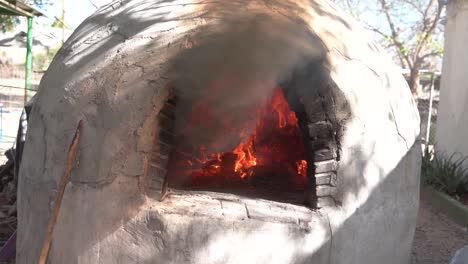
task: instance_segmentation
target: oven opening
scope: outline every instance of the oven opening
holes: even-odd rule
[[[211,100],[217,92],[222,92],[223,88],[221,83],[216,83],[206,91],[211,94],[206,101],[203,96],[193,104],[192,111],[188,115],[175,140],[172,153],[169,160],[167,177],[170,188],[186,190],[222,192],[299,204],[305,203],[306,198],[305,193],[310,186],[307,174],[308,164],[304,139],[299,124],[299,119],[302,115],[296,115],[287,102],[283,89],[279,86],[275,86],[269,95],[262,100],[246,107],[239,107],[239,111],[225,112],[221,120],[213,120],[219,117],[218,108],[222,102],[215,102]]]

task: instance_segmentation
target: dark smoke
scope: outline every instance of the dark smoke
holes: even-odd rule
[[[290,80],[293,73],[312,63],[321,65],[325,59],[326,50],[321,42],[307,27],[305,23],[290,20],[283,17],[273,17],[266,15],[249,15],[251,16],[225,19],[216,24],[202,28],[190,38],[195,42],[195,46],[182,52],[174,61],[174,85],[177,98],[176,129],[178,143],[188,147],[205,146],[214,152],[229,151],[241,141],[240,132],[249,135],[255,126],[256,109],[271,96],[273,90],[278,85]]]

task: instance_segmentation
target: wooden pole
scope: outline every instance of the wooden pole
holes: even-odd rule
[[[425,137],[426,144],[426,148],[429,146],[430,142],[430,132],[432,121],[432,114],[433,96],[435,84],[435,73],[431,73],[431,78],[429,102],[428,117],[426,131],[426,139]]]
[[[62,45],[65,41],[65,0],[62,0],[62,8],[61,12],[62,28],[61,26],[62,30],[62,37],[61,35],[62,39]]]
[[[77,146],[79,142],[81,132],[82,124],[82,120],[80,120],[74,137],[69,149],[68,153],[65,167],[63,175],[60,181],[57,194],[55,200],[53,209],[50,217],[46,235],[41,251],[38,262],[38,264],[45,264],[48,256],[54,228],[57,221],[58,216],[64,194],[65,188],[69,180],[70,171],[72,167]]]
[[[24,100],[24,104],[25,106],[28,100],[29,100],[31,87],[32,65],[32,49],[33,41],[32,32],[33,18],[28,16],[27,21],[27,33],[26,52],[25,73],[25,87]]]

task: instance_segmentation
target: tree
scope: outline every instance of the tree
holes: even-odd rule
[[[50,63],[53,59],[58,51],[60,49],[61,45],[52,48],[48,48],[46,53],[42,53],[34,54],[34,60],[33,58],[34,66],[34,70],[45,71],[48,67]]]
[[[16,17],[5,15],[0,15],[0,30],[3,32],[11,31],[13,30],[15,25],[19,23],[19,19]]]
[[[446,4],[446,0],[333,0],[339,5],[348,11],[359,20],[365,24],[368,29],[374,32],[379,36],[384,47],[389,48],[395,52],[397,60],[403,68],[409,69],[410,73],[409,84],[412,93],[416,94],[419,86],[420,76],[420,70],[430,62],[430,59],[442,55],[443,51],[443,23]],[[371,23],[375,18],[380,19]]]
[[[19,21],[18,17],[6,15],[0,15],[0,30],[3,32],[9,31],[13,30],[16,25],[19,24],[20,20]],[[35,6],[39,8],[43,8],[47,5],[51,5],[52,4],[51,0],[18,0],[18,1],[26,3],[26,4]]]
[[[55,17],[55,18],[52,24],[51,23],[51,27],[61,28],[70,29],[70,28],[67,23],[63,18],[61,18]]]

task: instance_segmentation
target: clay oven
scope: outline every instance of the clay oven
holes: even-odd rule
[[[418,204],[420,151],[417,141],[419,118],[408,87],[398,70],[376,44],[348,17],[327,1],[210,1],[134,0],[113,2],[89,18],[76,30],[57,55],[42,81],[31,116],[31,123],[20,173],[19,198],[18,262],[26,264],[36,261],[45,230],[56,186],[64,165],[65,154],[78,120],[84,119],[83,134],[54,235],[49,263],[408,263]]]

